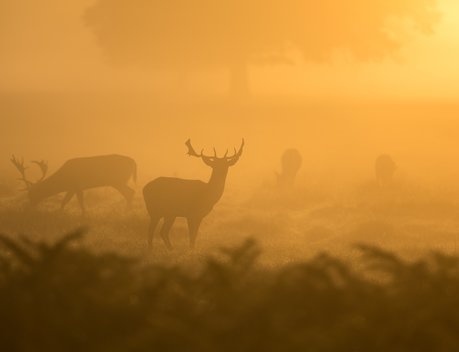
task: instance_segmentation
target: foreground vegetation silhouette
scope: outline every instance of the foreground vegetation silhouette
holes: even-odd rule
[[[459,323],[459,313],[456,308],[459,298],[459,258],[435,253],[414,262],[408,262],[393,254],[373,247],[360,246],[362,261],[358,271],[344,262],[323,253],[307,261],[278,268],[261,267],[256,263],[261,251],[255,241],[249,239],[239,247],[221,250],[219,254],[210,255],[198,266],[147,264],[112,253],[94,254],[78,243],[85,234],[82,229],[65,236],[55,244],[32,241],[27,237],[15,238],[0,236],[0,342],[3,351],[268,351],[454,351],[459,349],[459,337],[455,328]]]

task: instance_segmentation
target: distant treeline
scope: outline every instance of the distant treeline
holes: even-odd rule
[[[197,266],[147,264],[115,254],[94,254],[78,243],[84,231],[76,231],[52,245],[23,238],[0,237],[0,350],[5,351],[209,351],[382,351],[459,351],[459,258],[435,253],[411,263],[391,253],[376,248],[361,246],[362,259],[351,265],[325,254],[304,262],[276,268],[262,267],[256,263],[261,251],[255,242],[249,240],[237,248],[222,250],[219,255],[210,255]]]

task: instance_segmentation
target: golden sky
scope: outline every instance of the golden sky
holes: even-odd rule
[[[439,0],[443,17],[434,34],[429,36],[418,36],[399,53],[397,58],[388,58],[382,62],[365,64],[338,60],[332,63],[320,64],[301,63],[293,66],[251,66],[251,84],[254,95],[327,99],[331,97],[347,99],[354,98],[410,100],[423,99],[455,101],[458,97],[459,85],[459,2],[455,0]],[[57,0],[36,1],[26,0],[0,0],[7,9],[1,36],[2,50],[0,74],[3,78],[0,83],[1,89],[25,89],[54,90],[129,87],[136,88],[150,85],[159,76],[151,73],[115,69],[105,64],[105,60],[90,31],[82,25],[81,12],[92,0],[65,2]],[[214,91],[223,91],[224,71],[216,73],[200,73],[192,75],[192,87],[196,92],[210,87]]]

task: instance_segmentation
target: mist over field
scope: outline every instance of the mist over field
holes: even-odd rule
[[[459,343],[454,327],[459,321],[455,308],[459,291],[459,77],[457,67],[459,48],[459,7],[454,0],[308,1],[198,1],[197,5],[184,1],[109,0],[60,1],[0,0],[0,317],[0,349],[7,351],[142,351],[146,350],[179,351],[298,351],[455,351]]]

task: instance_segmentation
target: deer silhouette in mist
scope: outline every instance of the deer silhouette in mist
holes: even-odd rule
[[[203,150],[199,155],[193,148],[189,139],[186,143],[188,150],[188,155],[199,158],[208,166],[212,168],[212,173],[208,183],[198,180],[191,180],[167,177],[161,177],[152,181],[145,186],[143,192],[146,206],[151,219],[148,238],[148,244],[151,248],[155,230],[160,220],[164,219],[160,234],[167,248],[172,249],[171,243],[169,239],[169,232],[177,216],[186,218],[188,223],[190,246],[194,247],[200,225],[204,217],[209,214],[213,207],[219,200],[223,194],[228,171],[229,168],[237,163],[243,151],[244,143],[244,139],[238,151],[235,148],[233,156],[228,156],[228,150],[223,157],[218,157],[214,147],[214,156],[207,156],[203,154]]]
[[[277,182],[279,187],[289,189],[293,187],[295,182],[296,177],[301,167],[302,163],[302,157],[300,153],[297,149],[292,149],[285,150],[281,158],[281,163],[282,169],[280,174],[277,174]]]
[[[84,190],[91,188],[106,186],[112,187],[119,191],[126,199],[129,207],[131,203],[134,195],[134,190],[127,185],[128,181],[132,178],[136,183],[137,173],[137,166],[135,161],[131,158],[119,155],[106,155],[104,156],[99,156],[71,159],[64,163],[55,173],[48,177],[46,177],[48,169],[48,163],[44,161],[32,161],[39,167],[42,172],[42,176],[37,182],[32,182],[26,178],[26,166],[24,166],[24,160],[19,161],[14,155],[11,159],[11,161],[21,175],[20,179],[25,183],[29,198],[32,205],[36,205],[45,199],[59,193],[66,192],[61,205],[62,210],[75,194],[78,199],[82,212],[85,213],[84,196]]]

